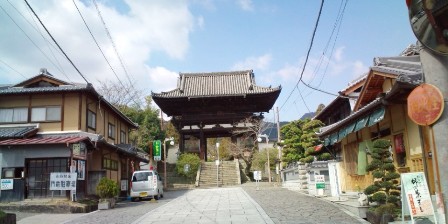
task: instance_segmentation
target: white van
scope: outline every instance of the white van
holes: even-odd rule
[[[132,179],[130,189],[131,189],[130,193],[131,201],[135,201],[136,199],[149,198],[153,198],[157,200],[163,197],[163,183],[161,178],[156,171],[152,170],[146,170],[142,171],[135,171],[132,176]]]

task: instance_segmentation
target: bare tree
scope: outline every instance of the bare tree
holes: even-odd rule
[[[142,104],[140,99],[142,98],[142,91],[137,89],[132,85],[130,83],[116,82],[109,80],[103,81],[98,81],[100,86],[97,89],[100,94],[109,102],[113,105],[118,106],[134,104],[140,107]]]
[[[233,131],[232,135],[238,137],[240,141],[236,143],[231,143],[231,152],[235,158],[243,160],[246,166],[244,172],[248,178],[249,177],[253,159],[255,153],[258,148],[258,137],[263,131],[267,129],[267,124],[263,121],[261,116],[259,117],[255,117],[247,118],[241,121],[238,125]]]

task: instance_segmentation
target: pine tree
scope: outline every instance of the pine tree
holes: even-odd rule
[[[389,140],[381,139],[373,141],[373,148],[370,153],[372,160],[367,167],[367,171],[371,172],[374,179],[374,184],[365,188],[364,193],[368,196],[369,202],[376,202],[374,209],[377,214],[396,214],[396,210],[400,208],[398,205],[400,204],[400,184],[399,180],[400,176],[396,171],[390,150],[391,144]]]

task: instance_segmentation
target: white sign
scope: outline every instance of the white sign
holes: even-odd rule
[[[77,173],[63,172],[59,172],[57,173],[50,173],[50,190],[76,190],[76,185]]]
[[[13,188],[13,179],[1,179],[0,189],[3,190],[12,190]]]
[[[215,165],[218,166],[219,166],[220,162],[219,160],[215,160]]]
[[[262,178],[262,176],[261,171],[255,171],[253,172],[254,180],[256,180],[260,181]]]
[[[405,173],[401,174],[402,189],[405,189],[402,193],[406,199],[409,210],[412,220],[415,218],[422,217],[435,216],[430,195],[425,177],[423,172],[416,172],[414,173]]]
[[[127,189],[128,181],[126,180],[121,180],[121,191],[126,191]]]

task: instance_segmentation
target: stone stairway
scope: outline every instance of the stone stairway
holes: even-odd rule
[[[198,185],[201,187],[212,187],[223,186],[228,186],[237,185],[241,184],[239,166],[238,162],[232,161],[221,161],[219,166],[218,181],[217,185],[217,167],[215,162],[202,162]]]

